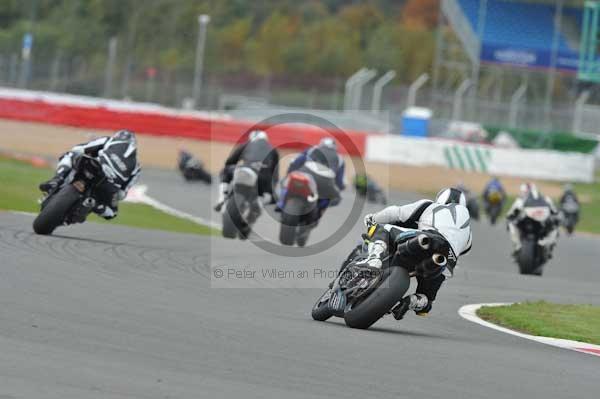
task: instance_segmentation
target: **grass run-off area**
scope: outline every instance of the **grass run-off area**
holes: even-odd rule
[[[51,169],[34,167],[24,162],[12,160],[0,157],[0,210],[8,210],[39,213],[38,200],[41,196],[38,186],[40,182],[47,180],[54,174]],[[116,219],[106,221],[93,214],[87,220],[91,222],[108,223],[150,229],[206,235],[215,234],[215,230],[207,226],[203,226],[184,219],[179,218],[166,214],[147,205],[140,204],[120,203],[119,208],[119,213]]]
[[[489,322],[521,332],[532,335],[566,339],[596,344],[600,344],[600,306],[584,305],[567,305],[550,303],[543,301],[527,302],[504,306],[490,307],[483,307],[477,311],[478,316]]]

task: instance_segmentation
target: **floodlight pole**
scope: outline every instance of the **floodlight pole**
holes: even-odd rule
[[[559,42],[560,33],[562,24],[562,17],[564,0],[557,0],[554,17],[553,34],[551,50],[550,70],[547,77],[547,80],[544,107],[545,121],[545,127],[547,131],[551,131],[552,127],[551,114],[555,84]]]
[[[198,22],[199,26],[197,42],[195,66],[193,84],[193,90],[192,95],[194,108],[199,107],[200,99],[202,80],[202,76],[204,59],[204,51],[205,47],[207,26],[210,21],[210,15],[203,14],[198,16]]]

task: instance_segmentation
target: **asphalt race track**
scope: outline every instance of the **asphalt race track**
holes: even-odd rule
[[[463,259],[455,277],[443,286],[430,317],[407,316],[401,323],[387,317],[367,331],[347,329],[340,318],[323,323],[312,321],[309,310],[323,289],[300,288],[307,281],[245,281],[247,288],[223,288],[240,282],[219,282],[221,288],[211,287],[211,266],[242,268],[246,265],[277,268],[322,267],[336,268],[359,239],[360,225],[344,240],[321,254],[303,258],[287,258],[266,253],[252,243],[94,224],[59,229],[52,238],[32,234],[32,216],[0,212],[0,398],[366,398],[585,398],[598,396],[600,369],[599,358],[540,344],[490,330],[459,318],[457,310],[463,304],[533,299],[600,304],[600,240],[586,236],[562,237],[553,260],[546,267],[544,278],[519,276],[509,256],[509,240],[503,227],[475,224],[474,251]],[[210,209],[212,202],[207,186],[183,183],[173,172],[145,171],[144,180],[150,195],[170,205],[202,217],[219,219]],[[318,239],[337,226],[347,213],[353,196],[349,193],[340,207],[327,213],[313,238]],[[265,216],[257,226],[258,234],[268,239],[276,237],[277,227]],[[417,197],[397,194],[392,199],[403,202]],[[371,205],[362,213],[378,208]]]

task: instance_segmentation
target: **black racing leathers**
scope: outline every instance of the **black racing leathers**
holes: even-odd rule
[[[226,160],[225,165],[220,175],[222,183],[231,183],[236,165],[241,163],[250,165],[256,163],[262,164],[258,173],[258,195],[261,196],[265,193],[273,194],[273,188],[279,177],[278,167],[279,159],[278,151],[266,140],[257,140],[253,141],[249,141],[236,147]]]

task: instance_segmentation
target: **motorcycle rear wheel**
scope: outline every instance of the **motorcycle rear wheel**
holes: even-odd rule
[[[70,184],[63,187],[55,194],[50,198],[33,222],[33,229],[36,234],[45,235],[50,235],[58,227],[63,224],[66,216],[69,211],[77,201],[81,198],[81,194]]]
[[[225,210],[222,216],[222,233],[223,237],[233,239],[237,238],[245,224],[238,208],[245,199],[240,196],[235,192],[227,201]]]
[[[292,246],[296,243],[298,226],[300,223],[301,213],[304,206],[300,200],[296,198],[289,198],[286,202],[281,214],[281,221],[279,237],[280,242],[284,245]]]
[[[385,270],[386,275],[380,284],[367,298],[345,313],[344,318],[345,322],[348,327],[360,329],[367,329],[386,314],[396,303],[400,301],[410,285],[410,277],[407,270],[401,267],[392,267]]]

